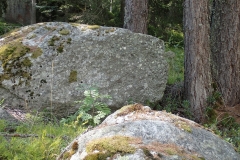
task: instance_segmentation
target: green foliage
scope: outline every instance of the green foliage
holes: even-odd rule
[[[237,151],[240,153],[240,124],[237,123],[234,118],[226,113],[222,115],[218,115],[216,111],[216,109],[218,109],[220,102],[221,104],[222,97],[221,93],[215,90],[212,94],[212,95],[208,97],[207,102],[208,102],[208,106],[206,109],[206,114],[205,112],[206,117],[206,121],[204,125],[206,127],[211,129],[216,134],[220,136],[225,140],[230,143],[231,143],[235,146]]]
[[[220,92],[214,91],[212,95],[207,98],[207,100],[208,104],[212,106],[216,104],[216,102],[220,101],[222,96]]]
[[[6,128],[7,124],[4,120],[0,120],[0,132],[4,132],[5,128]]]
[[[174,47],[168,48],[167,46],[166,51],[171,51],[175,53],[174,57],[168,59],[169,68],[168,73],[168,82],[167,82],[169,85],[174,84],[178,82],[182,82],[184,78],[184,50],[182,48]]]
[[[230,143],[233,144],[234,147],[235,145],[236,151],[240,153],[240,124],[236,123],[233,117],[230,116],[226,114],[224,117],[219,120],[217,119],[220,117],[216,117],[215,120],[216,121],[208,121],[204,126],[211,129],[216,134],[220,136],[225,140]]]
[[[111,112],[110,108],[104,103],[102,102],[104,99],[108,99],[111,98],[110,96],[106,95],[100,95],[97,88],[93,87],[91,87],[84,91],[84,93],[85,99],[80,101],[76,101],[76,103],[80,104],[79,109],[74,115],[70,116],[66,119],[62,118],[61,123],[68,124],[72,126],[76,127],[79,125],[84,125],[86,124],[94,126],[99,124],[102,118],[103,118],[110,114]]]
[[[179,47],[183,48],[183,34],[181,30],[180,30],[168,29],[170,30],[166,30],[166,32],[168,39],[164,41],[166,41],[166,43],[165,43],[168,48],[169,45],[169,47],[173,46],[174,47]]]
[[[75,129],[71,127],[61,125],[54,123],[44,123],[40,117],[34,117],[32,120],[29,115],[29,120],[22,124],[17,127],[15,133],[5,133],[3,128],[6,128],[5,122],[1,120],[0,123],[0,131],[4,134],[0,134],[0,159],[13,160],[38,160],[42,159],[47,160],[51,160],[55,159],[60,152],[62,148],[66,146],[69,142],[84,130],[83,128],[79,127]]]
[[[2,17],[3,13],[6,13],[7,5],[7,0],[0,0],[0,17]]]
[[[148,30],[148,34],[149,34],[162,39],[165,41],[168,47],[183,47],[183,36],[182,32],[183,32],[182,28],[183,6],[183,0],[149,0],[149,17],[148,22],[149,20]]]
[[[2,35],[10,31],[11,30],[21,27],[20,26],[19,24],[8,23],[4,21],[4,20],[0,18],[0,35]]]
[[[37,2],[37,14],[38,22],[49,21],[58,21],[75,22],[89,24],[94,24],[108,26],[123,27],[124,13],[124,4],[122,0],[116,0],[112,1],[106,0],[67,0],[63,1],[55,0],[45,0]],[[148,34],[158,37],[164,40],[167,46],[183,47],[182,21],[183,13],[183,5],[182,7],[183,0],[149,0],[149,5]]]

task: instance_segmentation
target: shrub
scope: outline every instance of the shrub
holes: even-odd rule
[[[61,121],[61,123],[71,125],[75,127],[76,127],[79,125],[86,125],[86,124],[94,126],[98,125],[100,123],[101,119],[105,117],[111,113],[111,111],[109,107],[104,103],[102,101],[103,99],[107,99],[111,98],[110,96],[106,95],[100,95],[97,88],[93,87],[90,87],[90,88],[84,91],[84,93],[85,99],[81,101],[74,101],[78,104],[80,104],[79,110],[73,115],[67,118],[68,119],[63,118]]]

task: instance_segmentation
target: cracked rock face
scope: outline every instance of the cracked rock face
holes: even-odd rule
[[[65,116],[79,108],[74,103],[74,101],[83,99],[83,90],[78,89],[80,85],[89,86],[95,86],[99,89],[99,93],[104,95],[107,94],[113,98],[105,102],[110,106],[117,108],[131,102],[135,102],[144,103],[144,101],[156,101],[161,99],[166,85],[168,67],[163,41],[151,36],[132,32],[125,29],[110,27],[95,26],[54,22],[36,24],[24,27],[0,39],[0,85],[0,94],[5,100],[5,105],[16,107],[21,106],[31,109],[50,109],[58,116]]]
[[[159,160],[181,160],[185,159],[190,160],[240,160],[240,155],[235,151],[233,146],[195,122],[189,120],[172,114],[160,111],[152,111],[149,107],[138,104],[133,105],[125,106],[109,116],[98,126],[80,135],[59,155],[58,160],[63,160],[67,159],[74,160],[83,159],[81,160],[94,159],[109,159],[120,160],[124,159],[135,160],[148,160],[152,159]]]

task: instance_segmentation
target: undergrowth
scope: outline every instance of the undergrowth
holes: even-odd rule
[[[206,121],[204,125],[206,127],[210,129],[216,134],[223,138],[225,140],[230,143],[235,147],[236,151],[240,153],[240,124],[238,124],[232,116],[226,113],[225,113],[222,115],[218,115],[216,111],[221,106],[223,102],[222,101],[221,95],[219,92],[215,91],[214,91],[212,95],[208,97],[208,106],[206,109]]]
[[[169,74],[167,85],[164,95],[163,99],[158,104],[154,106],[154,109],[161,110],[165,110],[174,114],[193,120],[194,118],[191,111],[189,102],[183,99],[183,95],[184,65],[184,50],[180,47],[175,47],[171,46],[166,48],[166,51],[171,51],[175,53],[175,55],[172,59],[168,59],[169,65],[169,70],[168,74]],[[223,139],[230,143],[235,147],[236,151],[240,153],[240,124],[236,123],[235,119],[231,115],[226,114],[220,118],[215,111],[218,107],[222,105],[222,101],[221,94],[215,90],[212,95],[208,97],[208,105],[206,111],[206,117],[207,121],[205,122],[204,126],[212,130],[215,134],[219,135]]]
[[[6,22],[2,19],[0,17],[0,36],[3,35],[11,30],[21,27],[19,24],[15,24]]]
[[[84,93],[85,98],[83,100],[75,101],[75,103],[79,104],[79,108],[77,112],[67,118],[63,118],[60,122],[64,124],[65,125],[69,125],[75,127],[77,127],[79,124],[82,125],[96,126],[97,125],[101,122],[101,120],[111,113],[111,111],[107,104],[102,101],[105,99],[110,99],[112,98],[108,95],[101,95],[96,87],[89,87],[84,85],[80,86],[85,90]]]
[[[182,82],[184,78],[184,50],[181,48],[173,47],[169,47],[165,49],[167,50],[165,51],[170,51],[174,52],[174,57],[168,59],[169,68],[168,75],[168,80],[167,82],[169,85],[174,84],[178,82]]]
[[[0,120],[0,160],[51,160],[55,159],[62,149],[68,145],[72,140],[74,138],[85,130],[81,127],[76,128],[65,126],[59,124],[53,123],[44,123],[39,117],[37,121],[31,119],[30,121],[25,122],[14,128],[14,132],[10,132],[7,127],[9,127],[4,120]]]

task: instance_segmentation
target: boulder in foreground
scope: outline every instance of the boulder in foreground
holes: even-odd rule
[[[200,125],[187,119],[162,111],[152,111],[149,107],[138,104],[125,106],[109,116],[98,126],[87,132],[79,136],[62,152],[58,158],[58,160],[63,160],[67,159],[74,160],[103,160],[107,159],[120,160],[124,159],[135,160],[148,160],[152,159],[157,160],[184,160],[182,159],[191,160],[239,160],[240,156],[234,149],[234,147],[230,144],[204,128]]]

